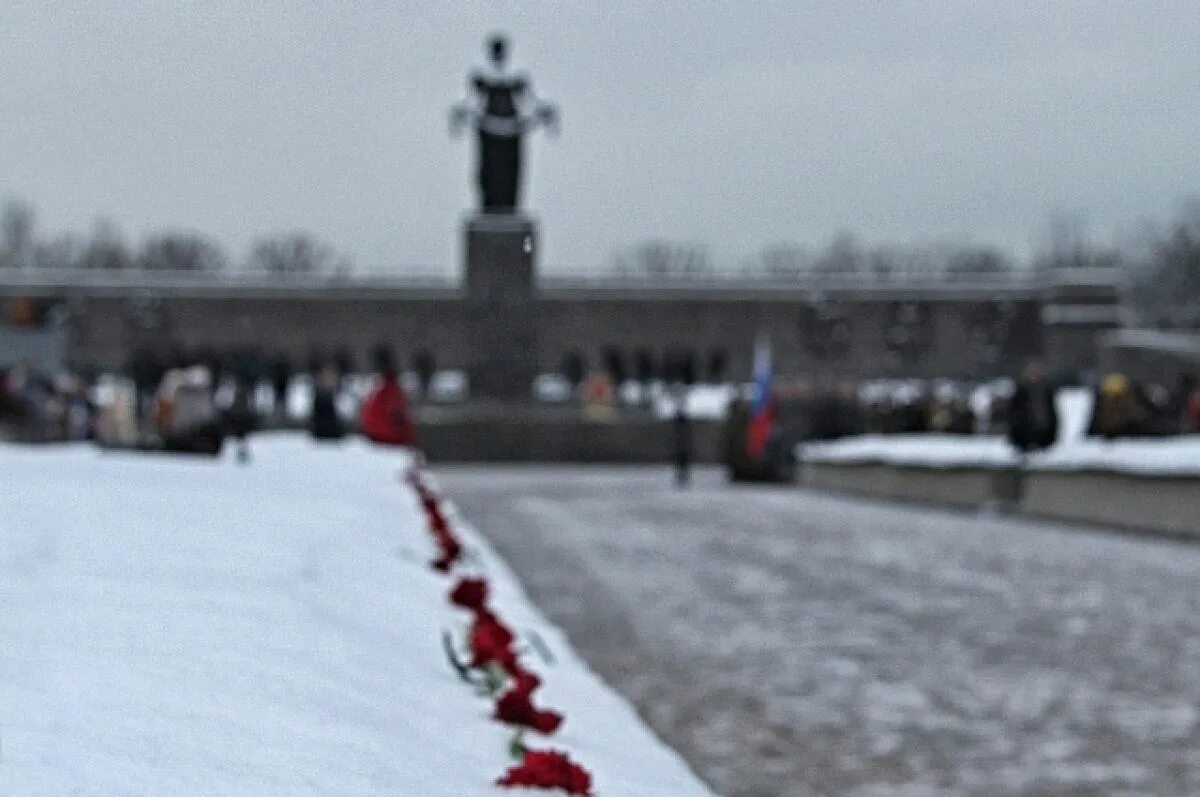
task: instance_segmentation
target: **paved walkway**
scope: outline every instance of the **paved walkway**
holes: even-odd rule
[[[1200,546],[849,500],[787,488],[724,486],[716,472],[702,472],[691,491],[675,491],[664,469],[439,468],[438,475],[449,495],[515,566],[538,604],[568,632],[580,651],[726,797],[813,795],[1200,795]]]

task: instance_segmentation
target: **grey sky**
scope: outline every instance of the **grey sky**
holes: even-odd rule
[[[469,140],[448,140],[445,117],[489,31],[502,27],[513,35],[517,65],[529,68],[539,93],[559,103],[565,120],[561,138],[535,141],[528,204],[544,220],[545,263],[554,269],[594,267],[621,244],[656,236],[703,241],[720,260],[733,261],[778,240],[821,243],[842,228],[874,241],[960,238],[1024,249],[1056,209],[1085,213],[1100,237],[1135,229],[1140,219],[1168,217],[1182,197],[1200,191],[1200,57],[1200,6],[1194,1],[828,2],[385,2],[381,0],[75,0],[0,0],[0,193],[23,196],[38,205],[44,227],[86,230],[98,214],[114,219],[130,236],[173,226],[209,231],[240,252],[256,233],[309,228],[355,256],[360,265],[450,266],[456,256],[457,216],[473,201],[468,172]]]

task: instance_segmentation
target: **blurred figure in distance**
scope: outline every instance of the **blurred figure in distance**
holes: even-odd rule
[[[1053,388],[1049,383],[1039,362],[1032,361],[1026,367],[1012,397],[1010,405],[1008,437],[1013,446],[1023,453],[1038,451],[1050,447],[1057,438],[1059,422]]]
[[[362,433],[373,442],[390,445],[415,446],[417,441],[416,429],[410,415],[407,397],[399,382],[393,356],[387,348],[381,346],[375,350],[375,364],[380,382],[363,402],[360,415],[360,425]]]

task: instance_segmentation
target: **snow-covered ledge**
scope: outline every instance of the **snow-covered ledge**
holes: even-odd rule
[[[507,768],[511,731],[490,719],[492,707],[457,680],[440,645],[443,631],[463,632],[465,619],[447,600],[448,580],[430,569],[431,542],[416,500],[399,478],[411,460],[405,452],[362,444],[315,445],[298,435],[256,435],[252,463],[160,454],[104,453],[84,444],[27,448],[0,444],[0,681],[0,794],[295,795],[420,795],[424,797],[487,797],[508,794],[493,783]],[[494,588],[495,606],[520,634],[535,632],[555,657],[542,667],[545,701],[568,717],[560,733],[534,746],[566,751],[593,771],[595,792],[609,797],[712,797],[702,782],[572,650],[566,637],[531,604],[517,580],[484,539],[464,525],[460,531]]]
[[[1200,536],[1200,436],[1112,441],[1076,438],[1026,458],[1024,462],[1002,438],[937,435],[875,435],[798,446],[800,480],[806,486],[885,498],[964,508],[1005,507],[1015,511],[1067,521],[1101,524],[1180,535]]]
[[[1027,457],[1024,463],[1007,441],[998,436],[962,436],[938,434],[911,434],[907,435],[863,435],[829,442],[802,444],[796,448],[797,459],[806,463],[857,465],[880,464],[931,469],[974,468],[1007,469],[1022,466],[1030,470],[1049,471],[1102,471],[1144,476],[1200,477],[1200,435],[1109,441],[1091,438],[1069,440]]]

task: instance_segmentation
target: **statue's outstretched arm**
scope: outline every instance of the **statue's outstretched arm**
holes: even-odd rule
[[[526,106],[531,109],[525,116],[523,124],[523,130],[529,130],[543,125],[551,135],[557,135],[559,131],[559,116],[557,106],[538,97],[530,81],[525,79],[524,90],[527,97]]]
[[[460,135],[464,127],[476,123],[479,118],[479,111],[468,102],[462,102],[452,106],[449,115],[449,122],[450,132],[452,136],[456,136]]]
[[[473,74],[467,77],[467,90],[462,99],[451,107],[449,115],[450,132],[453,137],[459,135],[464,127],[477,123],[481,116],[480,105],[478,97],[479,85],[479,77]]]
[[[538,101],[535,110],[535,115],[541,125],[545,127],[550,134],[555,135],[559,133],[560,116],[557,107],[551,103]]]

